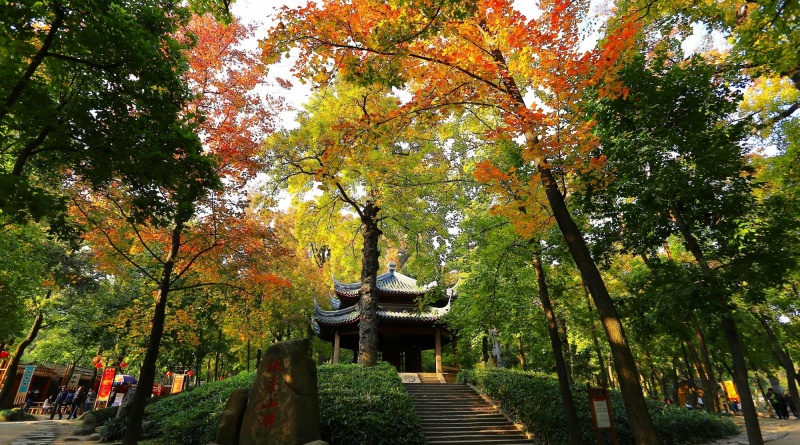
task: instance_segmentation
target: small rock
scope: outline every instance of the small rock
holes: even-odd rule
[[[216,432],[215,440],[216,444],[223,445],[238,445],[241,427],[244,415],[247,408],[248,396],[248,390],[240,388],[233,391],[227,401],[224,409],[221,415],[219,425]]]
[[[127,416],[130,410],[134,400],[137,388],[135,386],[128,389],[123,398],[118,409],[116,416],[118,418],[122,417]]]
[[[93,433],[87,437],[87,440],[92,441],[100,441],[102,436],[101,435],[100,433]]]

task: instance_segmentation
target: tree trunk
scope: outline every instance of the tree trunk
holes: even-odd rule
[[[734,368],[734,377],[742,406],[748,438],[750,445],[762,445],[763,441],[753,400],[747,380],[747,368],[735,321],[732,316],[733,304],[729,298],[721,297],[717,303],[721,306],[722,325],[732,356]],[[713,271],[705,259],[703,252],[697,240],[684,220],[679,208],[675,206],[669,209],[670,217],[678,228],[683,238],[687,248],[692,254],[707,280],[713,277]]]
[[[525,371],[527,370],[526,362],[521,335],[517,337],[518,341],[517,344],[518,353],[518,357],[520,364],[522,370]]]
[[[592,257],[580,231],[571,216],[551,170],[540,162],[538,166],[542,184],[546,191],[547,198],[554,216],[572,256],[594,301],[606,333],[614,362],[627,415],[637,444],[646,445],[658,444],[660,441],[647,408],[635,360],[629,345],[620,319],[600,273]],[[533,144],[534,138],[532,131],[528,131],[525,136],[529,144]]]
[[[693,369],[692,362],[689,357],[687,351],[684,340],[681,344],[687,376],[687,379],[691,381],[691,385],[692,391],[689,393],[693,396],[690,398],[690,402],[693,406],[697,405],[697,397],[696,378],[694,374]]]
[[[762,326],[767,334],[774,352],[781,364],[785,370],[787,378],[787,384],[794,407],[800,407],[800,396],[797,391],[797,374],[793,362],[781,345],[777,337],[771,327],[767,318],[762,314],[758,312],[757,316]]]
[[[203,330],[201,327],[199,330],[199,343],[196,351],[195,362],[195,386],[200,386],[202,371],[202,365],[205,358],[205,348],[203,342]]]
[[[141,368],[139,382],[130,411],[126,431],[122,439],[122,445],[136,445],[140,436],[145,407],[150,398],[155,379],[156,365],[165,323],[167,298],[171,288],[173,271],[181,243],[181,235],[184,224],[178,220],[171,234],[170,251],[164,262],[151,325],[151,331],[146,352]]]
[[[733,362],[734,379],[742,406],[749,445],[763,445],[764,442],[762,437],[757,414],[750,389],[747,376],[747,368],[738,335],[736,323],[732,316],[729,314],[723,314],[722,323],[723,330],[732,354]]]
[[[532,262],[537,278],[539,299],[545,312],[548,324],[548,330],[557,370],[558,380],[567,422],[567,427],[570,433],[570,443],[573,445],[579,445],[583,444],[583,439],[581,435],[581,430],[576,409],[570,388],[570,381],[565,361],[563,355],[562,344],[557,322],[550,300],[548,288],[538,252],[534,252]]]
[[[379,238],[382,233],[378,226],[378,216],[380,209],[373,200],[368,200],[361,211],[362,234],[363,238],[361,282],[359,305],[359,341],[358,362],[363,367],[374,366],[377,362],[378,346],[378,324],[377,311],[378,299],[376,282],[379,265],[379,253],[378,244]]]
[[[571,215],[546,157],[537,146],[538,140],[530,126],[524,132],[526,151],[534,156],[533,162],[539,174],[539,180],[545,191],[550,208],[571,255],[593,299],[606,333],[617,373],[627,415],[636,443],[651,445],[660,443],[658,436],[647,408],[635,361],[613,302],[588,248],[581,232]],[[501,74],[500,80],[511,100],[520,108],[527,109],[524,98],[508,68],[504,54],[499,48],[491,48],[490,52]],[[482,29],[489,34],[492,33],[484,22]]]
[[[712,387],[709,379],[709,373],[704,367],[696,348],[695,348],[694,343],[687,339],[685,342],[688,348],[700,378],[704,394],[703,401],[704,399],[704,408],[708,410],[714,410],[714,412],[720,412],[717,408],[717,404],[714,403],[714,399],[717,399],[716,394],[716,386]],[[713,379],[713,374],[710,378]]]
[[[22,356],[26,348],[33,342],[42,326],[44,316],[41,310],[35,318],[28,335],[18,344],[13,354],[7,364],[2,390],[0,390],[0,408],[5,409],[13,408],[14,396],[12,387],[17,374],[17,370]],[[44,299],[48,299],[53,291],[48,291]]]
[[[605,362],[598,338],[594,318],[591,318],[591,331],[594,349],[595,349],[600,369],[600,384],[610,388],[607,374]],[[592,305],[588,289],[582,281],[582,285],[587,303],[590,314],[595,311]]]
[[[574,370],[573,353],[571,346],[568,339],[566,323],[565,317],[560,317],[555,314],[555,309],[553,309],[555,318],[557,322],[558,333],[563,353],[566,359],[567,369],[566,367],[568,381],[570,385],[574,384],[573,374]]]
[[[714,371],[712,366],[708,349],[702,330],[696,317],[692,317],[692,321],[698,341],[701,363],[702,363],[707,375],[709,388],[707,390],[713,390],[712,396],[712,405],[714,412],[718,413],[722,412],[722,407],[721,407],[718,395],[718,381],[714,375]]]

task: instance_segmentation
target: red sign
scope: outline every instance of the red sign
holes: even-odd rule
[[[178,374],[174,376],[172,388],[171,394],[175,394],[180,392],[184,389],[183,388],[185,377],[183,374]]]
[[[97,401],[108,401],[111,391],[114,380],[115,374],[115,368],[109,367],[104,370],[100,385],[98,390]]]
[[[163,393],[163,385],[159,384],[155,384],[153,387],[152,394],[155,396],[161,396]]]

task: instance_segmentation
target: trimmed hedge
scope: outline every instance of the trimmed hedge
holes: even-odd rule
[[[412,399],[403,386],[394,367],[386,363],[381,363],[375,367],[364,369],[357,365],[326,365],[318,368],[318,384],[320,400],[320,431],[322,439],[333,445],[369,444],[402,445],[425,444],[419,420],[414,409]],[[231,393],[238,388],[249,389],[254,384],[255,372],[247,372],[221,381],[211,382],[188,391],[155,399],[146,407],[145,416],[151,427],[146,428],[146,437],[158,437],[158,443],[173,445],[202,445],[213,441],[222,411]],[[104,437],[117,438],[124,434],[125,420],[110,419],[115,410],[102,417],[107,419],[102,430]]]
[[[145,414],[147,420],[152,422],[151,436],[158,436],[166,443],[171,443],[183,445],[203,445],[214,441],[217,428],[221,414],[230,395],[234,390],[240,388],[249,389],[253,384],[255,376],[255,371],[240,373],[224,380],[210,382],[198,387],[193,387],[188,391],[173,395],[160,397],[146,407]]]
[[[480,369],[463,371],[457,376],[460,383],[472,383],[482,392],[496,401],[508,415],[524,425],[542,444],[569,444],[569,437],[557,378],[548,375],[503,369]],[[648,398],[647,405],[654,424],[663,445],[701,443],[739,433],[738,427],[728,419],[700,410],[690,410],[672,405],[667,405]],[[610,400],[614,424],[620,444],[631,444],[635,443],[619,391],[610,391]],[[589,405],[585,387],[574,386],[572,390],[585,443],[594,443],[594,438]],[[610,441],[604,432],[604,440]]]
[[[412,445],[425,443],[419,420],[413,405],[413,400],[402,384],[394,367],[388,363],[382,362],[372,368],[363,368],[355,364],[324,365],[318,368],[318,383],[320,399],[321,437],[331,445],[350,445],[354,444],[369,445],[377,444],[386,445]]]
[[[36,420],[36,417],[30,414],[26,413],[20,408],[9,409],[0,411],[0,421],[25,421]]]

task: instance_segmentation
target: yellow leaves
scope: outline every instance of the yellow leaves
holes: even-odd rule
[[[742,112],[759,113],[766,118],[769,114],[779,112],[785,107],[797,103],[800,99],[800,92],[788,78],[772,76],[759,78],[746,90],[744,99],[740,106]]]

